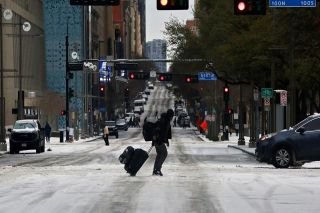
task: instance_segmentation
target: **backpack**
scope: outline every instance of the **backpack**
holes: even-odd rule
[[[160,125],[159,125],[160,123],[158,119],[151,119],[146,117],[144,120],[143,129],[142,133],[145,141],[156,141],[159,136]]]

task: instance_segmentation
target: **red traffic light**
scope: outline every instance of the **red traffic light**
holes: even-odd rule
[[[198,81],[198,75],[189,75],[185,76],[185,82],[188,83],[198,83],[199,79]]]
[[[238,1],[237,7],[239,11],[244,11],[245,10],[247,6],[245,2],[241,1],[239,3]]]
[[[237,15],[265,15],[267,6],[266,3],[268,1],[264,0],[234,0],[234,14]]]
[[[158,80],[161,81],[172,81],[172,74],[170,73],[160,73],[158,76]]]
[[[224,88],[224,92],[227,93],[229,93],[229,87],[225,86]]]
[[[135,80],[135,74],[133,73],[129,73],[129,79],[133,80],[134,78]]]
[[[130,80],[146,80],[150,78],[150,73],[148,72],[141,72],[135,71],[137,72],[129,72],[129,76],[128,74]]]
[[[61,110],[60,115],[62,116],[66,115],[66,110]]]

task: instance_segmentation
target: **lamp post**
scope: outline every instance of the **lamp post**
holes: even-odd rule
[[[4,93],[4,89],[3,82],[4,84],[3,77],[4,79],[3,72],[3,42],[2,35],[3,37],[2,26],[2,17],[1,15],[0,22],[0,56],[0,68],[1,74],[0,78],[1,82],[0,81],[1,86],[0,90],[0,143],[4,143],[6,142],[5,137],[5,110]],[[0,3],[0,11],[2,11],[2,6]]]

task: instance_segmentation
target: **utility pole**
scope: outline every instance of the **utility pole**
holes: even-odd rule
[[[66,78],[65,76],[66,82],[66,87],[65,91],[66,95],[66,141],[69,141],[69,71],[70,73],[69,68],[68,56],[69,52],[68,50],[69,46],[68,29],[68,24],[69,18],[67,18],[67,31],[65,39],[66,57],[66,64],[65,62],[66,68]]]
[[[239,132],[238,145],[245,145],[244,132],[244,122],[243,124],[244,120],[243,115],[244,115],[243,106],[243,91],[241,83],[240,84],[240,93],[239,110]]]
[[[3,67],[3,42],[2,21],[2,17],[0,17],[0,57],[0,64],[1,77],[0,75],[1,80],[0,85],[1,83],[0,94],[0,143],[4,143],[6,142],[5,137],[5,106],[4,91],[4,87],[3,82],[4,84]],[[0,3],[0,10],[2,13],[2,6]]]

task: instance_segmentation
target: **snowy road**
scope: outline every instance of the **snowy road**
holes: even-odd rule
[[[195,134],[193,130],[176,128],[173,132],[174,137],[169,148],[169,155],[163,167],[164,177],[151,176],[155,154],[155,149],[136,177],[129,177],[123,169],[123,165],[118,162],[117,157],[128,144],[137,147],[149,148],[149,143],[143,142],[139,129],[131,129],[127,132],[120,132],[120,139],[111,139],[109,147],[104,146],[102,139],[88,143],[70,144],[55,144],[51,146],[53,151],[35,155],[33,151],[26,151],[18,155],[3,155],[0,159],[0,191],[1,195],[0,200],[1,212],[73,212],[77,213],[90,212],[214,212],[319,212],[319,180],[320,168],[284,169],[286,170],[275,169],[271,166],[258,163],[250,156],[232,148],[227,148],[227,144],[202,142]]]
[[[111,213],[200,213],[204,212],[213,213],[229,212],[234,213],[243,212],[247,213],[300,212],[316,213],[320,212],[320,167],[303,167],[299,169],[276,169],[272,166],[256,162],[254,158],[238,150],[229,148],[225,142],[205,142],[198,137],[194,129],[188,129],[174,128],[172,141],[168,150],[169,154],[163,168],[164,177],[151,176],[156,150],[152,150],[151,155],[136,177],[132,177],[125,173],[123,165],[119,163],[118,157],[128,145],[146,150],[150,147],[150,143],[144,142],[141,133],[141,129],[131,129],[127,132],[121,132],[118,139],[111,137],[109,146],[105,146],[102,139],[91,142],[73,143],[56,143],[51,145],[52,151],[39,154],[35,154],[34,150],[26,151],[16,155],[0,155],[0,213],[18,212],[29,213],[55,213],[59,212],[78,213],[96,212]],[[155,110],[160,110],[172,104],[169,99],[159,102],[160,97],[170,97],[167,92],[158,88],[151,97],[149,107],[145,114],[149,114]]]

